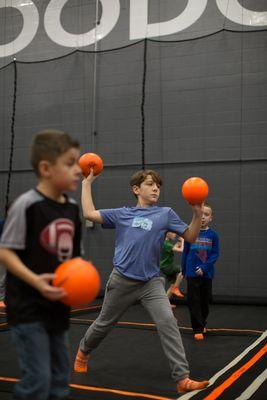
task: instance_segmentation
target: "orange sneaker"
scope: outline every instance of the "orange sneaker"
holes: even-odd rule
[[[178,288],[179,287],[177,287],[173,285],[172,284],[171,292],[172,294],[178,297],[183,298],[184,296]]]
[[[6,306],[4,302],[5,301],[0,301],[0,308],[5,308]]]
[[[79,349],[78,350],[74,364],[74,371],[80,373],[86,373],[88,369],[88,366],[89,354],[87,355],[84,353]]]
[[[194,334],[194,339],[197,340],[203,340],[204,339],[204,335],[201,333],[198,333]]]
[[[182,380],[177,382],[177,389],[178,393],[186,393],[195,390],[199,390],[203,389],[209,385],[209,381],[196,381],[190,379],[190,378],[186,378]]]

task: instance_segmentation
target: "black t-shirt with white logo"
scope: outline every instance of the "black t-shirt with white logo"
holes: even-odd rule
[[[81,250],[81,224],[78,206],[75,201],[66,197],[66,202],[62,204],[46,197],[35,189],[31,189],[16,200],[9,211],[1,239],[0,247],[8,248],[16,252],[19,257],[26,266],[37,274],[48,273],[53,273],[60,263],[71,258],[80,256]],[[14,324],[37,321],[43,321],[47,329],[53,331],[61,331],[67,329],[69,325],[69,307],[60,302],[50,301],[42,296],[38,291],[8,272],[6,286],[6,293],[7,317],[9,324]]]

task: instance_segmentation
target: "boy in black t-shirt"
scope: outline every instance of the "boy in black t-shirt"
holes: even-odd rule
[[[1,239],[0,248],[0,262],[6,266],[7,270],[6,295],[5,300],[8,320],[17,349],[20,364],[22,368],[22,378],[15,387],[14,399],[32,399],[36,400],[65,399],[69,392],[68,380],[70,368],[67,335],[70,308],[59,301],[66,295],[64,289],[51,285],[55,269],[61,262],[80,255],[81,227],[78,205],[65,195],[64,191],[76,191],[81,172],[78,162],[80,152],[78,142],[63,132],[47,130],[39,133],[34,139],[31,151],[31,162],[38,179],[37,187],[28,191],[17,198],[10,208]]]

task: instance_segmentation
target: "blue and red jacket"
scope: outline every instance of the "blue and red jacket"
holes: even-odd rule
[[[201,278],[207,278],[212,279],[214,276],[214,264],[217,260],[219,256],[219,238],[216,232],[210,228],[206,230],[200,230],[198,237],[194,243],[191,243],[184,241],[184,250],[183,250],[181,263],[182,271],[183,276],[188,277],[200,277],[196,274],[196,270],[199,266],[201,268],[204,274]]]

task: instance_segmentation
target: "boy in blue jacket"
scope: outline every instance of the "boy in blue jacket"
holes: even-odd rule
[[[204,211],[202,216],[201,227],[198,237],[194,243],[190,243],[185,240],[184,243],[184,249],[182,255],[182,274],[187,278],[187,297],[191,320],[192,327],[194,334],[194,339],[199,340],[204,339],[203,333],[206,333],[206,325],[209,312],[209,305],[212,295],[212,280],[214,276],[214,264],[217,260],[219,255],[219,239],[217,233],[209,227],[209,224],[212,220],[212,209],[210,205],[206,203],[204,205]]]

